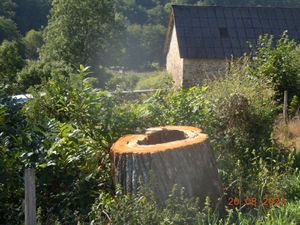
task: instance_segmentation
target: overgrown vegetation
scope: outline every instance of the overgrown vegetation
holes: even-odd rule
[[[118,0],[108,1],[102,0],[98,3],[86,1],[84,3],[74,0],[67,1],[55,0],[0,0],[0,44],[5,40],[12,41],[17,39],[22,41],[26,48],[26,55],[21,57],[32,60],[38,60],[40,53],[48,60],[62,60],[78,67],[80,63],[91,66],[95,76],[101,79],[100,85],[104,88],[105,74],[103,68],[111,66],[121,66],[127,70],[155,70],[158,66],[164,66],[165,60],[162,51],[164,44],[171,4],[241,6],[273,6],[296,7],[300,6],[299,0],[279,0],[275,1],[263,0],[247,0],[243,1],[233,0],[159,0]],[[44,40],[46,46],[40,48]]]
[[[164,1],[97,1],[67,1],[53,0],[49,23],[46,29],[39,31],[42,25],[46,25],[46,15],[51,8],[49,0],[2,0],[0,4],[0,217],[0,224],[23,224],[24,216],[23,200],[24,196],[23,173],[25,168],[34,167],[37,172],[36,181],[39,224],[103,224],[111,222],[116,224],[300,224],[300,181],[298,145],[299,140],[299,121],[300,47],[285,34],[275,45],[270,36],[261,37],[251,55],[243,57],[239,62],[231,62],[227,74],[217,80],[208,80],[205,85],[175,90],[171,88],[165,72],[145,73],[127,72],[113,76],[107,86],[111,90],[125,90],[149,88],[161,88],[154,93],[141,97],[125,95],[121,93],[111,94],[102,89],[95,89],[95,74],[103,76],[115,61],[121,69],[128,68],[141,70],[157,68],[163,60],[159,54],[162,44],[170,2]],[[189,125],[202,128],[209,136],[216,154],[219,172],[224,186],[224,203],[227,207],[227,213],[223,218],[218,216],[208,202],[202,211],[197,206],[197,199],[185,199],[183,190],[175,189],[164,206],[157,204],[154,194],[142,188],[137,195],[125,195],[113,185],[109,153],[110,146],[121,136],[130,133],[140,133],[150,126],[169,125]],[[280,119],[283,90],[289,91],[289,122],[287,127]],[[237,1],[172,1],[172,3],[211,4],[236,4]],[[33,96],[23,105],[9,96],[29,91]],[[124,41],[124,48],[111,48],[117,36]],[[270,4],[270,1],[239,1],[238,4]],[[281,204],[275,205],[274,201],[264,205],[266,198],[280,198]],[[230,205],[229,198],[239,198],[239,204]],[[80,62],[92,65],[92,69],[79,66]],[[288,1],[292,6],[300,1]],[[272,4],[280,5],[281,0]],[[27,17],[32,13],[34,19]]]
[[[121,91],[124,90],[128,91],[133,90],[139,90],[154,89],[170,87],[172,86],[172,83],[170,75],[168,75],[166,71],[144,72],[137,72],[131,71],[127,72],[119,71],[121,72],[113,71],[108,71],[111,75],[108,82],[107,83],[107,89],[112,91],[119,90]]]
[[[1,190],[0,199],[8,207],[1,208],[0,215],[9,224],[20,224],[23,216],[22,204],[23,188],[22,178],[24,167],[33,166],[37,169],[37,191],[39,211],[39,220],[41,224],[69,224],[84,223],[101,224],[110,220],[115,224],[150,224],[247,224],[274,223],[278,220],[286,224],[294,224],[300,220],[298,207],[300,195],[300,174],[295,161],[295,151],[287,151],[287,146],[278,144],[271,138],[275,121],[278,115],[279,102],[276,102],[277,87],[265,81],[264,77],[254,76],[252,60],[246,57],[239,62],[232,62],[226,75],[218,80],[208,81],[204,87],[196,86],[188,89],[172,90],[160,90],[146,100],[129,100],[124,102],[124,96],[110,95],[106,91],[93,89],[95,79],[88,76],[88,69],[81,66],[79,71],[49,68],[47,79],[42,79],[40,86],[30,89],[34,98],[23,106],[16,104],[5,104],[1,106]],[[208,133],[217,157],[218,166],[224,187],[224,202],[227,206],[228,213],[225,218],[218,217],[209,206],[199,212],[194,199],[186,199],[176,190],[165,207],[158,206],[153,196],[142,191],[138,196],[123,196],[119,190],[116,195],[111,178],[109,148],[116,139],[127,133],[139,133],[148,127],[168,124],[189,125],[204,128],[204,132]],[[261,205],[267,197],[284,198],[284,206]],[[229,205],[229,197],[239,198],[241,202],[236,207]],[[256,204],[250,202],[255,197]],[[286,52],[282,57],[291,52]]]

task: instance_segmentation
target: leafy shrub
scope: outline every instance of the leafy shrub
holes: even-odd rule
[[[143,120],[148,127],[152,126],[175,125],[193,125],[199,127],[204,127],[205,122],[208,115],[208,100],[206,100],[206,88],[204,87],[196,86],[189,89],[173,90],[163,91],[165,90],[158,90],[150,99],[146,101],[141,110],[141,115],[143,116]]]
[[[290,100],[295,95],[299,97],[300,89],[300,64],[298,63],[299,53],[296,49],[297,45],[294,40],[289,40],[287,33],[285,32],[279,40],[275,44],[273,40],[273,36],[266,35],[259,38],[257,46],[254,50],[254,54],[253,61],[250,65],[249,70],[250,74],[263,80],[267,82],[271,85],[275,87],[276,94],[276,98],[283,100],[283,93],[286,89],[289,93]]]
[[[36,61],[30,60],[28,60],[26,64],[22,69],[22,70],[18,72],[16,77],[17,79],[18,84],[18,88],[21,92],[25,93],[30,86],[38,85],[42,83],[42,81],[46,81],[55,74],[60,74],[66,76],[67,76],[75,70],[61,62],[57,62],[53,61],[52,62],[48,62],[41,60]]]
[[[164,224],[193,225],[203,225],[208,224],[215,225],[244,224],[244,225],[257,224],[296,224],[300,221],[299,200],[294,202],[287,202],[287,205],[275,207],[257,206],[256,208],[246,212],[242,209],[227,209],[227,214],[225,217],[221,218],[214,212],[207,201],[203,210],[198,209],[197,199],[185,199],[183,190],[174,189],[169,198],[165,206],[159,205],[155,202],[149,193],[149,191],[142,190],[134,196],[130,195],[123,195],[119,191],[115,197],[102,193],[98,199],[95,202],[89,215],[92,224],[106,224],[110,223],[115,224],[128,224],[132,225],[139,224],[151,224],[155,225]]]
[[[164,42],[162,41],[164,37],[167,29],[163,26],[158,24],[157,25],[149,24],[142,25],[138,24],[132,24],[127,26],[124,41],[122,42],[124,51],[121,57],[120,63],[132,69],[153,69],[153,63],[157,63],[161,64],[163,60],[162,59],[162,53],[161,49],[163,49]]]
[[[48,221],[54,221],[58,218],[64,224],[69,223],[87,212],[94,199],[97,195],[97,191],[104,189],[111,189],[110,167],[109,156],[107,151],[108,143],[112,142],[109,130],[109,121],[111,121],[112,110],[112,106],[110,98],[106,92],[94,90],[92,87],[93,78],[85,78],[88,73],[84,67],[80,72],[71,74],[65,76],[64,71],[61,73],[57,72],[48,81],[44,81],[40,87],[32,88],[33,100],[28,102],[24,109],[31,127],[39,130],[42,146],[34,151],[28,151],[23,154],[23,158],[26,158],[28,162],[34,163],[38,171],[38,175],[39,179],[37,189],[42,192],[39,196],[39,202],[45,202],[41,208],[42,213],[44,220],[49,216]],[[70,212],[78,211],[77,217],[73,217]]]
[[[226,75],[218,80],[207,81],[206,98],[208,102],[209,115],[206,119],[206,129],[210,137],[213,147],[217,154],[219,169],[221,175],[224,183],[226,197],[238,196],[241,199],[251,196],[260,199],[268,195],[282,195],[283,190],[281,182],[291,171],[293,160],[289,158],[288,152],[283,151],[274,144],[271,137],[275,120],[277,116],[277,105],[274,99],[275,93],[270,85],[262,79],[253,76],[249,74],[247,69],[248,59],[244,58],[242,62],[231,63],[230,69]]]
[[[9,105],[5,104],[4,99],[0,99],[0,104],[0,199],[1,203],[0,212],[0,219],[1,223],[10,224],[20,224],[24,217],[24,209],[22,205],[22,200],[24,196],[24,187],[22,164],[20,158],[23,150],[28,150],[28,139],[29,135],[25,132],[26,128],[25,116],[20,111],[21,106],[18,104],[13,104]]]
[[[216,225],[219,219],[218,217],[209,206],[209,202],[207,202],[206,207],[200,212],[197,199],[189,199],[185,197],[183,189],[179,190],[174,187],[174,189],[170,195],[165,206],[159,205],[153,200],[154,198],[150,190],[142,190],[134,196],[132,195],[123,195],[119,190],[115,198],[107,194],[101,194],[94,204],[92,210],[89,214],[91,219],[91,224],[102,224],[110,222],[114,224],[151,224],[155,225],[164,224],[204,224],[208,223]]]
[[[139,81],[140,77],[140,75],[136,73],[132,72],[122,73],[111,72],[112,74],[108,82],[107,83],[107,88],[110,90],[134,90],[138,81]]]
[[[6,18],[2,16],[0,16],[0,45],[4,40],[11,41],[17,41],[21,39],[21,36],[14,21],[10,19]]]
[[[17,72],[21,70],[25,64],[25,62],[21,54],[19,42],[18,44],[16,41],[7,41],[5,40],[0,46],[0,96],[9,96],[14,94],[19,91],[16,88],[16,76]]]
[[[33,30],[28,31],[25,36],[24,39],[24,41],[26,49],[26,57],[29,59],[38,59],[39,55],[39,50],[43,44],[43,38],[41,32],[37,31],[32,29]]]
[[[220,151],[223,153],[228,152],[236,159],[243,159],[240,157],[245,157],[243,163],[246,163],[250,156],[246,156],[246,150],[256,149],[258,152],[260,147],[266,146],[270,146],[270,137],[273,125],[276,115],[276,111],[277,105],[273,99],[274,93],[273,89],[268,86],[263,80],[250,76],[244,68],[248,62],[246,58],[244,62],[231,63],[230,70],[226,76],[217,80],[207,82],[207,100],[209,103],[210,116],[208,119],[209,124],[207,126],[213,142],[221,144],[215,146],[216,151]]]

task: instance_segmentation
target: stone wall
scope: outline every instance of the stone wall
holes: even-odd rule
[[[218,77],[224,74],[226,70],[226,64],[227,64],[225,59],[184,59],[183,62],[183,76],[182,85],[186,87],[195,85],[196,84],[203,84],[203,80]]]
[[[175,26],[173,26],[172,32],[169,49],[167,54],[166,65],[167,70],[172,76],[176,87],[186,86],[185,87],[191,86],[197,84],[202,84],[204,79],[218,77],[225,73],[226,69],[226,59],[182,59],[180,56],[177,35]]]
[[[171,39],[169,49],[167,56],[166,65],[167,70],[172,76],[176,87],[181,87],[183,82],[182,78],[183,70],[183,60],[180,56],[178,43],[176,29],[174,25],[173,27],[172,35]]]

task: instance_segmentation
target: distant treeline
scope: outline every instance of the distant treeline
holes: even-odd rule
[[[117,50],[111,50],[110,65],[112,64],[123,67],[126,69],[141,69],[154,68],[164,65],[163,47],[164,43],[171,4],[209,5],[238,6],[273,6],[296,7],[300,7],[300,0],[207,0],[128,0],[115,0],[110,2],[114,3],[114,9],[117,16],[123,25],[120,28],[120,34],[118,35],[119,43]],[[51,9],[54,5],[63,4],[61,0],[0,0],[0,16],[10,19],[14,21],[21,35],[25,35],[29,31],[33,29],[42,32],[47,25]],[[0,22],[0,32],[3,30]],[[0,34],[0,40],[4,38]]]

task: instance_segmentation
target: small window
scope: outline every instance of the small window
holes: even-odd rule
[[[221,27],[223,28],[219,28],[219,30],[221,38],[228,38],[229,36],[227,28]]]

